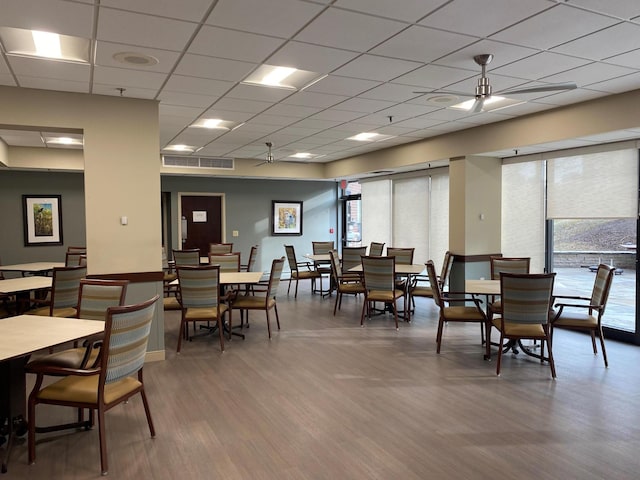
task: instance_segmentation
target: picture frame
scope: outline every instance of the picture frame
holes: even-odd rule
[[[23,195],[23,212],[24,246],[63,245],[63,240],[61,199],[61,195]]]
[[[287,235],[294,236],[301,236],[303,232],[303,201],[288,201],[272,200],[272,213],[271,220],[273,236],[283,236]]]

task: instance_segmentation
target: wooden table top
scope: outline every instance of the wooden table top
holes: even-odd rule
[[[104,322],[97,320],[88,320],[72,318],[62,318],[32,315],[21,315],[0,319],[0,361],[27,355],[36,351],[78,339],[104,331]]]
[[[259,283],[264,273],[260,272],[246,272],[220,272],[220,284],[224,285],[247,284],[254,284]],[[178,285],[179,283],[178,278],[170,283],[172,285]]]
[[[488,280],[465,280],[465,293],[473,294],[486,295],[500,295],[501,288],[499,280]]]
[[[44,272],[52,270],[55,268],[64,267],[66,263],[62,262],[30,262],[32,263],[27,263],[7,265],[0,265],[0,271],[11,271],[18,272],[33,273]]]
[[[395,263],[395,273],[398,275],[418,275],[423,272],[425,268],[424,264],[401,264]],[[349,272],[362,272],[362,266],[361,264],[348,269]]]
[[[52,277],[38,276],[28,276],[2,280],[0,280],[0,292],[2,293],[11,294],[28,291],[50,288],[52,285]]]

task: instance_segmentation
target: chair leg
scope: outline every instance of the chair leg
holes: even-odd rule
[[[485,352],[485,360],[490,360],[491,356],[491,323],[486,321],[485,326],[486,333]]]
[[[497,362],[496,375],[499,376],[500,374],[502,355],[503,348],[504,336],[503,332],[501,330],[500,337],[498,344],[498,357]]]
[[[224,351],[224,339],[223,328],[223,324],[221,316],[218,316],[217,321],[219,336],[221,351]]]
[[[599,327],[598,334],[600,341],[602,353],[604,361],[605,367],[608,368],[608,360],[605,346],[603,333],[601,327]]]
[[[443,331],[444,320],[441,315],[439,318],[437,334],[436,340],[437,346],[437,351],[438,355],[440,353],[441,343]]]
[[[397,299],[394,299],[394,318],[395,322],[396,330],[399,330],[398,320],[397,303]],[[406,308],[406,303],[405,305],[405,310]]]
[[[365,301],[363,303],[362,311],[361,315],[361,319],[360,324],[362,328],[364,326],[364,322],[365,310],[369,311],[368,310],[368,302],[366,298],[365,297]]]
[[[339,300],[340,299],[342,294],[338,291],[336,295],[336,299],[335,299],[333,315],[335,316],[336,314],[337,309]]]
[[[294,299],[297,299],[298,287],[299,280],[296,278],[295,290]]]
[[[268,336],[270,340],[271,338],[271,331],[270,324],[269,309],[266,310],[266,315],[268,331]]]
[[[101,468],[102,476],[107,475],[108,471],[108,467],[107,450],[106,443],[105,420],[105,413],[103,407],[99,405],[98,410],[98,416],[99,438],[100,446]]]
[[[290,290],[292,280],[292,278],[290,275],[289,281],[287,293],[288,296],[290,292]]]
[[[274,309],[277,325],[278,330],[280,330],[279,314],[278,313],[277,309],[277,305],[274,305]]]
[[[590,332],[592,342],[592,346],[594,355],[598,354],[597,353],[597,348],[595,336],[595,332],[596,331],[592,330]]]
[[[548,326],[545,326],[546,337],[541,343],[541,352],[543,357],[544,347],[545,340],[549,351],[548,355],[548,359],[551,371],[552,377],[554,380],[556,377],[555,363],[553,357],[552,348],[549,337],[549,331]]]
[[[32,464],[35,463],[35,444],[36,422],[35,410],[37,395],[42,385],[44,376],[38,373],[35,384],[28,398],[28,464]]]
[[[147,420],[150,432],[151,437],[154,438],[155,436],[155,430],[149,406],[148,401],[145,390],[143,385],[141,392],[140,391]],[[142,369],[138,371],[138,380],[143,384]]]

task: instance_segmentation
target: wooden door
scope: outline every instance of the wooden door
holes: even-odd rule
[[[223,241],[222,234],[222,196],[207,196],[181,195],[181,235],[182,249],[199,248],[201,256],[208,256],[209,243],[220,243]]]

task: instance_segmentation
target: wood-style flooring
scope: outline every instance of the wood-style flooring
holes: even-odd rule
[[[553,382],[548,366],[523,355],[505,354],[501,377],[495,375],[495,361],[484,361],[478,325],[449,324],[445,329],[441,354],[436,354],[437,311],[431,299],[418,299],[416,315],[396,332],[391,316],[376,316],[361,329],[359,322],[362,299],[344,296],[341,313],[332,317],[333,300],[310,294],[308,286],[301,283],[297,301],[286,295],[286,285],[281,285],[278,300],[282,329],[279,333],[272,322],[273,338],[269,341],[263,312],[253,312],[245,341],[234,338],[221,354],[217,336],[203,337],[184,344],[180,355],[175,354],[180,313],[166,312],[166,361],[146,364],[144,377],[158,437],[151,440],[139,397],[110,411],[106,416],[111,479],[309,479],[328,480],[351,479],[638,479],[640,473],[640,347],[607,341],[610,367],[605,370],[601,356],[593,356],[589,337],[571,332],[556,332],[554,348],[558,378]],[[94,430],[38,435],[36,465],[27,466],[26,441],[15,446],[6,478],[73,480],[100,477],[98,430]],[[47,406],[38,406],[39,420],[73,420],[73,411]]]

